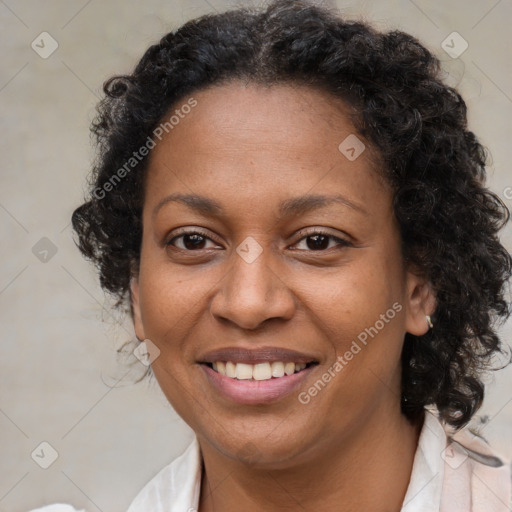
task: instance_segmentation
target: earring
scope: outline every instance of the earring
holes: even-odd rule
[[[428,315],[426,315],[426,321],[429,328],[433,328],[434,326],[432,322],[431,317]]]

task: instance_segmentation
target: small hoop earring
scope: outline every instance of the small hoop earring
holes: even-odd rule
[[[434,326],[432,322],[431,317],[428,315],[426,315],[426,321],[429,328],[433,328]]]

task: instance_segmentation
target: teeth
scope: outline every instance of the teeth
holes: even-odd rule
[[[215,366],[214,364],[214,369],[217,371],[222,375],[226,375],[226,364],[223,362],[217,362]],[[215,367],[216,365],[216,369]]]
[[[252,371],[254,380],[266,380],[271,379],[272,375],[271,368],[270,364],[268,362],[266,363],[262,363],[254,365],[254,367]]]
[[[236,363],[236,378],[240,380],[247,380],[252,379],[253,375],[253,366],[249,364],[240,363]]]
[[[283,377],[285,373],[284,366],[285,365],[281,362],[273,362],[271,368],[272,376],[277,378],[279,377]]]
[[[269,380],[272,378],[278,378],[291,375],[306,368],[306,363],[283,362],[259,363],[254,365],[250,364],[217,361],[212,364],[213,369],[222,375],[231,378],[239,380],[258,380],[256,381]]]
[[[227,362],[226,363],[226,376],[232,378],[236,378],[236,365],[233,363],[229,361]]]
[[[295,363],[291,362],[289,362],[285,364],[284,369],[286,375],[293,375],[291,374],[295,373]]]

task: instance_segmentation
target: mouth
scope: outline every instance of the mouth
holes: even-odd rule
[[[244,380],[263,381],[282,378],[286,376],[290,376],[318,364],[316,361],[305,363],[277,361],[269,362],[264,362],[255,364],[243,363],[236,363],[232,361],[218,361],[211,363],[203,363],[217,373],[228,378],[238,380]]]
[[[310,374],[320,362],[315,356],[294,351],[272,347],[267,347],[256,349],[244,349],[236,347],[209,352],[197,361],[214,396],[228,401],[246,405],[266,404],[280,400],[303,387]]]

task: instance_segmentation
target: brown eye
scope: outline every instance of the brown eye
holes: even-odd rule
[[[304,243],[306,247],[299,250],[320,251],[325,251],[336,247],[340,248],[347,247],[353,245],[348,241],[343,239],[335,236],[329,233],[320,231],[317,230],[309,233],[300,240],[296,245]],[[331,241],[335,242],[335,246],[329,246]]]
[[[199,232],[193,231],[188,232],[184,232],[179,235],[172,238],[165,245],[171,245],[179,249],[190,251],[207,249],[212,247],[205,247],[208,241],[214,242],[210,238],[203,234]]]
[[[307,237],[306,240],[307,240],[306,244],[309,249],[316,250],[324,250],[328,248],[329,242],[330,237],[323,235],[313,235]]]

